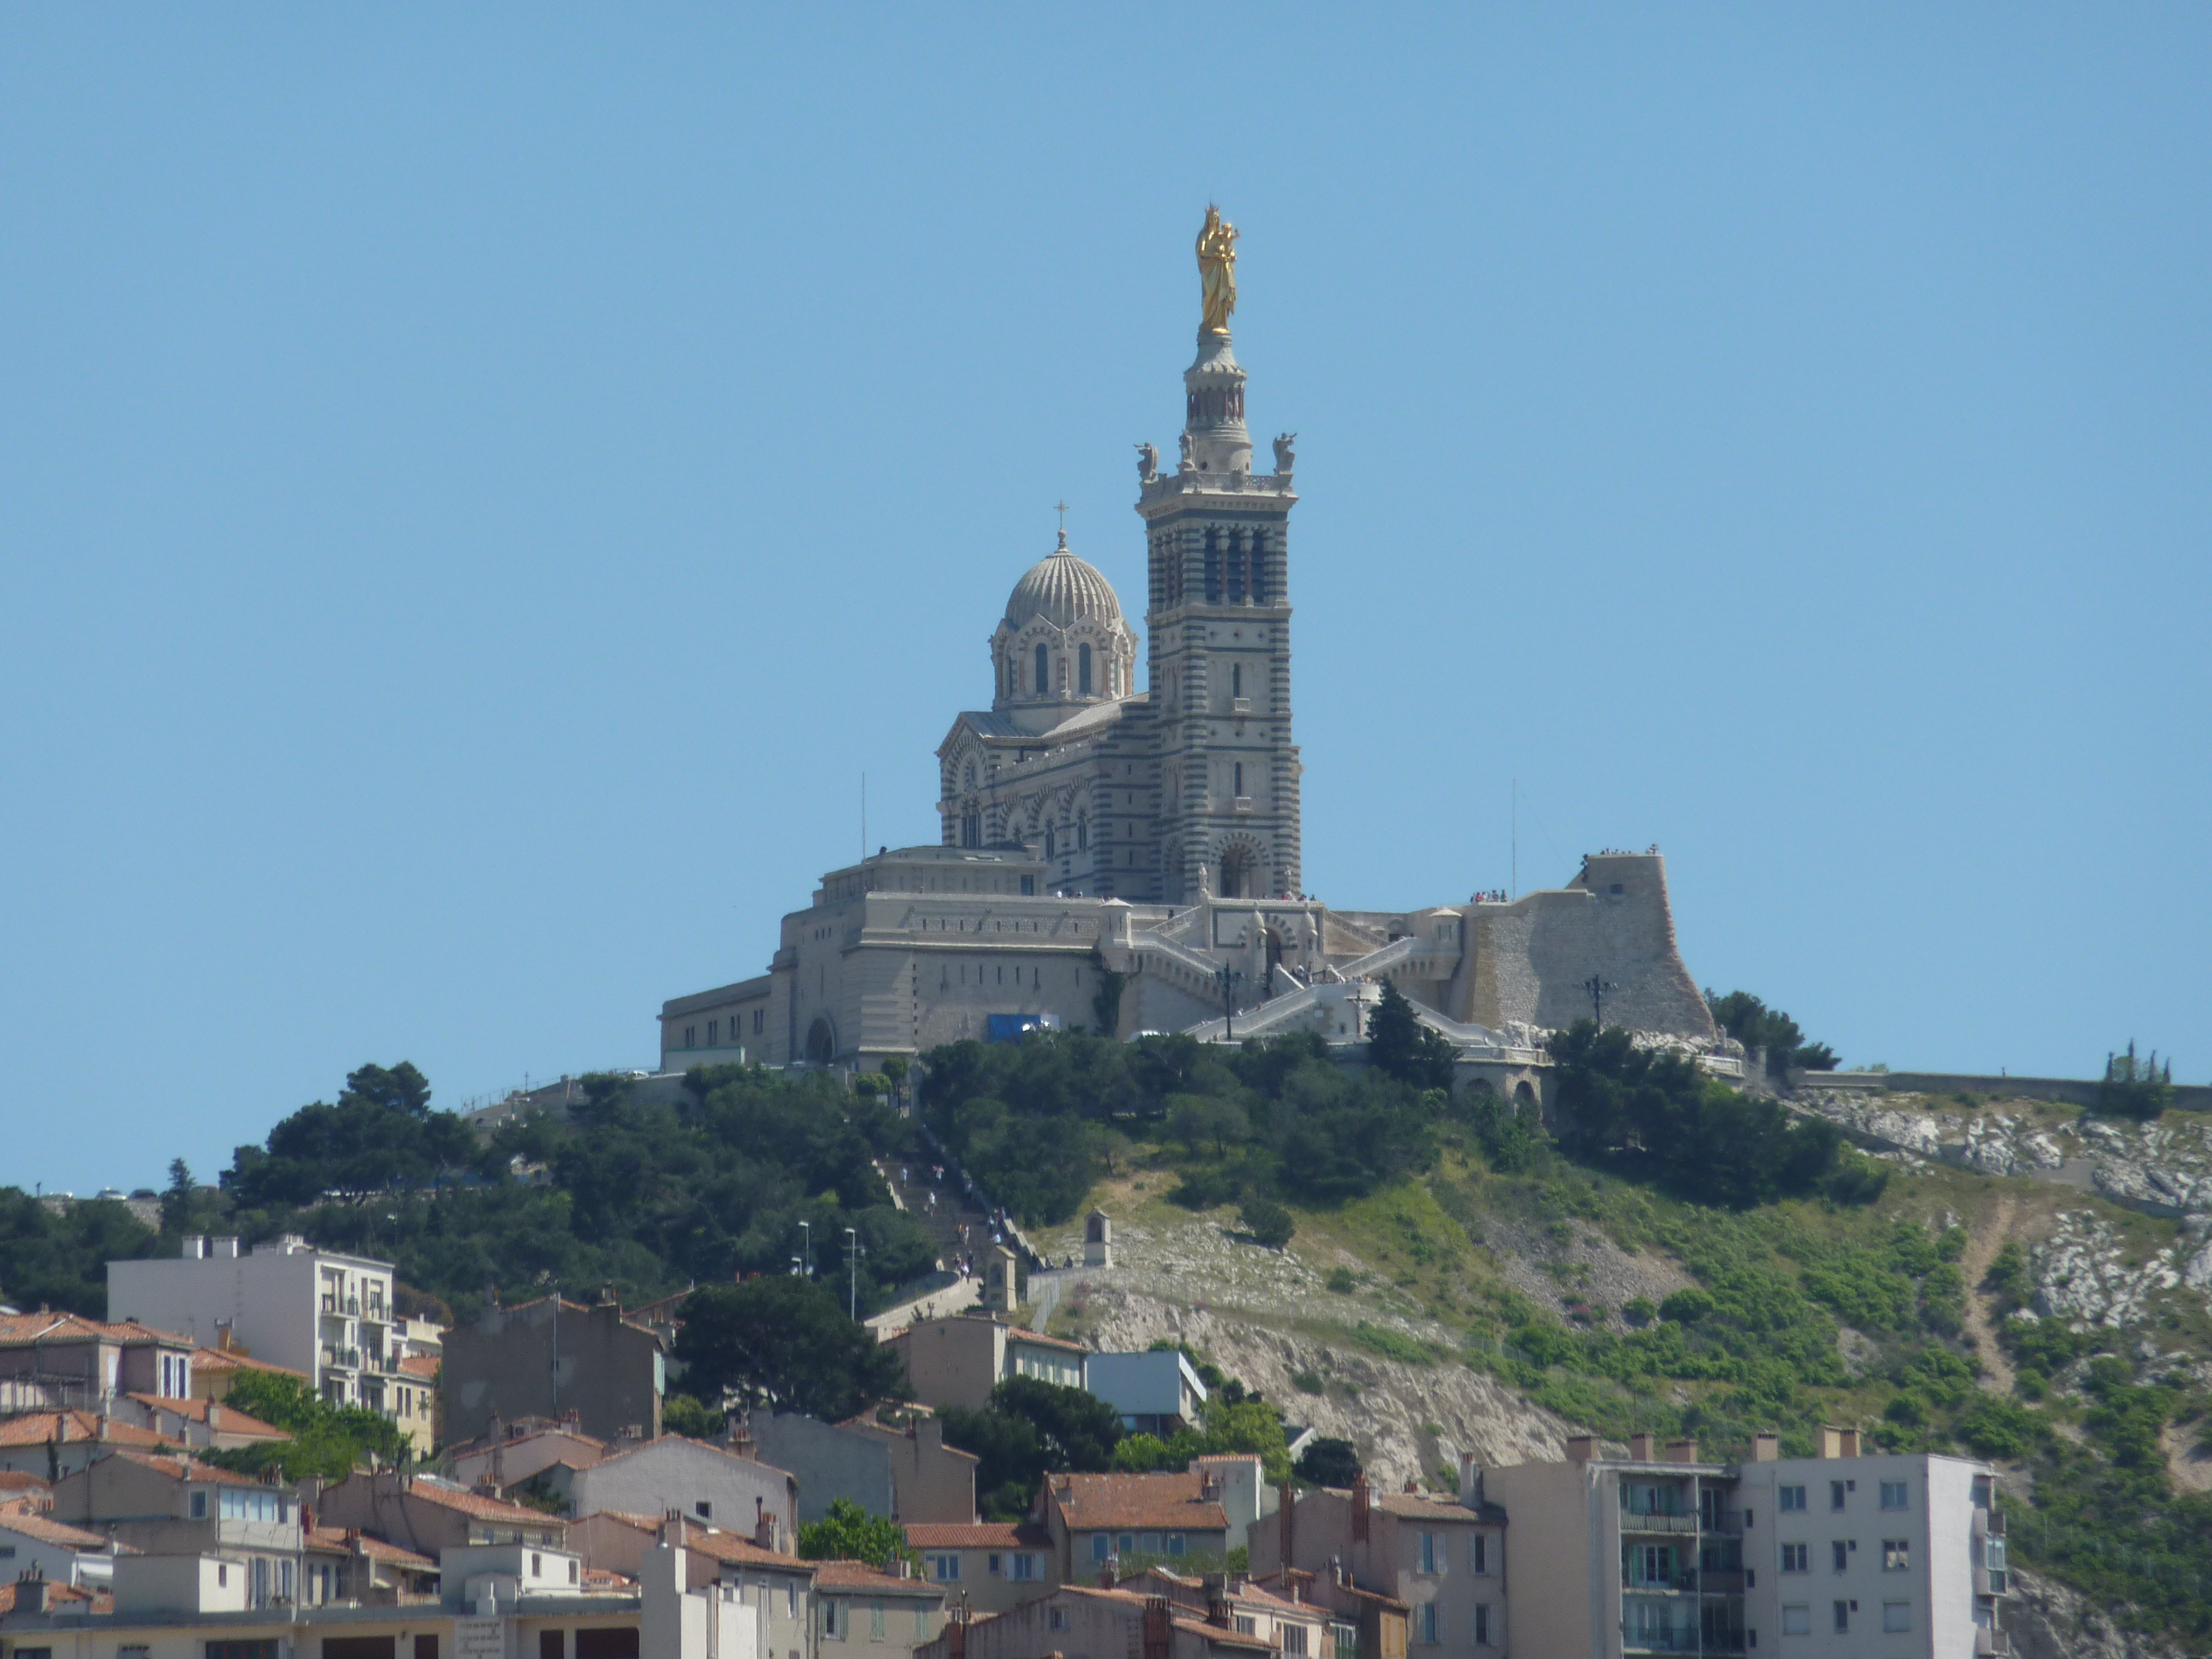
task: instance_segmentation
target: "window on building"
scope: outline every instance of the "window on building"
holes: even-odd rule
[[[151,1644],[118,1644],[117,1659],[151,1659]]]
[[[1090,644],[1083,643],[1079,646],[1078,659],[1078,689],[1080,695],[1090,695],[1092,688],[1092,651]]]
[[[1220,604],[1222,592],[1221,553],[1218,530],[1208,527],[1203,533],[1203,572],[1206,604],[1215,605]]]
[[[1018,1582],[1031,1582],[1036,1578],[1037,1557],[1034,1553],[1017,1553],[1009,1557],[1009,1577]]]
[[[1133,1553],[1135,1549],[1135,1535],[1131,1533],[1121,1533],[1116,1535],[1115,1542],[1118,1552],[1125,1555]]]
[[[1846,1484],[1840,1480],[1832,1480],[1829,1483],[1831,1489],[1831,1511],[1842,1511],[1845,1507]]]
[[[1436,1601],[1429,1601],[1419,1605],[1416,1640],[1426,1644],[1435,1644],[1438,1639],[1438,1622]]]
[[[1241,698],[1243,695],[1242,682],[1242,664],[1232,665],[1231,674],[1231,694],[1233,698]]]
[[[1883,1630],[1885,1633],[1909,1633],[1911,1630],[1911,1603],[1904,1601],[1886,1601],[1883,1607]]]
[[[1474,1641],[1477,1646],[1491,1645],[1490,1606],[1485,1603],[1476,1605],[1474,1615]]]
[[[1470,1542],[1470,1566],[1473,1572],[1478,1575],[1487,1575],[1486,1555],[1486,1535],[1477,1533],[1471,1535]]]
[[[1285,1624],[1281,1626],[1282,1650],[1285,1655],[1304,1656],[1309,1654],[1308,1628],[1302,1625]]]
[[[717,1046],[719,1042],[719,1020],[710,1020],[708,1024],[708,1046],[710,1048]]]
[[[1180,1532],[1169,1534],[1167,1541],[1167,1553],[1171,1556],[1180,1557],[1186,1553],[1186,1534]]]
[[[1113,1552],[1110,1535],[1100,1533],[1091,1534],[1091,1558],[1094,1562],[1103,1562],[1109,1559]]]
[[[764,1018],[764,1009],[756,1008],[752,1017],[752,1030],[755,1034],[759,1034],[763,1030]]]
[[[1089,839],[1087,817],[1079,816],[1077,822],[1077,845],[1079,850],[1087,850]]]
[[[1810,1605],[1783,1606],[1781,1610],[1783,1634],[1810,1634]]]
[[[205,1642],[204,1647],[204,1659],[276,1659],[280,1643],[274,1639],[260,1640],[212,1640]],[[33,1649],[17,1646],[12,1650],[17,1659],[51,1659],[51,1649]]]
[[[1254,604],[1268,603],[1267,538],[1266,531],[1255,531],[1252,535],[1251,550],[1251,598]]]
[[[1808,1571],[1808,1544],[1802,1543],[1785,1543],[1781,1546],[1781,1571],[1787,1573],[1796,1572],[1801,1573]]]
[[[1042,697],[1048,692],[1048,652],[1046,644],[1041,642],[1035,647],[1035,673],[1034,688],[1036,695]]]
[[[1437,1571],[1437,1536],[1433,1532],[1423,1531],[1419,1535],[1419,1571],[1425,1574],[1434,1574]]]
[[[190,1493],[189,1508],[190,1517],[193,1519],[204,1519],[208,1514],[208,1493],[204,1491],[196,1491]]]
[[[1886,1510],[1904,1510],[1909,1507],[1908,1489],[1906,1481],[1885,1481],[1880,1484],[1880,1507]]]
[[[1802,1486],[1784,1486],[1778,1488],[1778,1509],[1783,1512],[1804,1511],[1807,1507],[1807,1488]]]
[[[885,1605],[880,1599],[871,1602],[869,1638],[872,1643],[884,1641],[886,1633]]]
[[[1256,1616],[1239,1614],[1234,1618],[1234,1627],[1240,1635],[1253,1636],[1257,1634]]]
[[[1838,1633],[1849,1633],[1851,1603],[1844,1600],[1837,1600],[1832,1603],[1833,1615],[1833,1630]]]
[[[795,1579],[786,1583],[787,1617],[796,1618],[799,1613],[799,1586]]]
[[[1049,1628],[1055,1630],[1065,1630],[1067,1626],[1067,1616],[1065,1607],[1054,1607],[1049,1610],[1048,1623]]]
[[[1848,1554],[1849,1547],[1845,1540],[1832,1540],[1832,1559],[1833,1571],[1839,1573],[1846,1571],[1848,1567]]]
[[[1243,538],[1241,532],[1231,531],[1229,537],[1228,550],[1228,597],[1231,603],[1243,603],[1246,588]]]
[[[691,1026],[684,1027],[684,1047],[688,1049],[696,1047],[696,1028]]]
[[[1055,845],[1055,833],[1052,825],[1046,825],[1044,836],[1044,856],[1048,860],[1056,856]]]
[[[219,1515],[222,1519],[281,1522],[283,1519],[283,1498],[276,1491],[226,1487],[220,1493]]]
[[[1357,1659],[1358,1647],[1358,1631],[1355,1626],[1333,1621],[1330,1627],[1330,1640],[1335,1659]]]
[[[961,1576],[961,1559],[957,1553],[930,1554],[927,1561],[931,1578],[935,1582],[950,1583],[959,1582]]]
[[[1242,762],[1233,763],[1233,787],[1232,793],[1236,796],[1241,798],[1244,795],[1243,765]]]

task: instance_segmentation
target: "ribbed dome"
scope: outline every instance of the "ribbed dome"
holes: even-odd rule
[[[1007,626],[1018,629],[1040,614],[1056,626],[1066,627],[1079,620],[1116,621],[1122,616],[1117,596],[1100,571],[1067,550],[1063,532],[1058,549],[1022,576],[1011,594],[1004,616]]]

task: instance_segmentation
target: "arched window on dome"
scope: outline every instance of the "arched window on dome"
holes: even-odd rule
[[[1091,644],[1079,644],[1078,656],[1078,690],[1079,695],[1090,696],[1092,687],[1092,654]]]
[[[1035,647],[1035,695],[1042,698],[1048,694],[1048,652],[1046,644],[1040,642]]]

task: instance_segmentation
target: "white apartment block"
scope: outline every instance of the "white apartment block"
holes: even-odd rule
[[[1927,1454],[1860,1454],[1856,1431],[1825,1429],[1820,1457],[1781,1459],[1775,1436],[1757,1436],[1749,1463],[1701,1462],[1694,1442],[1675,1441],[1657,1454],[1648,1436],[1632,1437],[1628,1459],[1604,1459],[1589,1437],[1569,1442],[1569,1461],[1464,1470],[1462,1497],[1502,1506],[1508,1519],[1504,1583],[1516,1652],[1554,1659],[1626,1659],[1627,1655],[1755,1655],[1765,1659],[1953,1659],[2010,1651],[1998,1626],[1998,1601],[2008,1590],[2003,1518],[1993,1507],[1994,1472],[1973,1461]]]
[[[185,1334],[206,1348],[219,1348],[227,1332],[255,1357],[304,1373],[325,1400],[398,1415],[401,1390],[414,1391],[419,1382],[400,1370],[408,1349],[394,1309],[392,1268],[389,1263],[314,1249],[297,1235],[287,1235],[247,1250],[234,1237],[187,1237],[180,1257],[108,1263],[108,1304],[111,1318],[125,1316],[146,1325]]]

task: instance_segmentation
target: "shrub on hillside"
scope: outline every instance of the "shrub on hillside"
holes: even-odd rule
[[[2161,1073],[2154,1049],[2148,1060],[2138,1060],[2135,1042],[2131,1039],[2124,1054],[2109,1054],[2104,1077],[2099,1085],[2093,1111],[2104,1115],[2122,1116],[2145,1121],[2157,1119],[2172,1102],[2171,1060]]]
[[[1245,1228],[1258,1243],[1272,1249],[1281,1249],[1289,1243],[1295,1231],[1295,1221],[1291,1212],[1284,1206],[1261,1195],[1246,1199],[1242,1207],[1241,1215]]]

